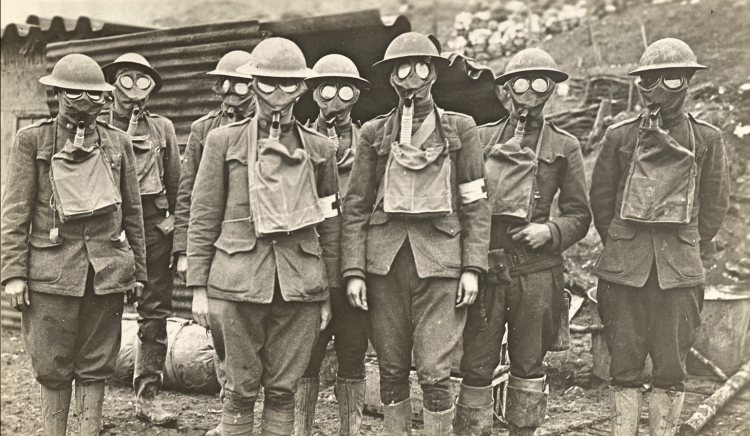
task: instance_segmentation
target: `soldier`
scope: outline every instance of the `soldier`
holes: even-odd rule
[[[205,74],[217,76],[217,80],[212,89],[223,98],[221,110],[215,110],[192,123],[182,164],[175,214],[173,253],[176,259],[176,272],[184,278],[187,268],[187,234],[192,191],[208,133],[218,127],[254,116],[255,100],[250,77],[237,72],[236,69],[249,61],[251,54],[244,51],[237,50],[228,53],[221,58],[215,69]],[[220,342],[221,336],[215,327],[212,331],[216,348],[216,363],[217,379],[222,387],[220,397],[223,403],[224,397],[223,387],[226,379],[223,368],[224,349]],[[207,310],[207,303],[198,302],[192,305],[194,320],[208,329],[208,313],[195,311],[202,309]],[[222,433],[219,425],[208,432],[205,436],[218,436]]]
[[[362,312],[352,307],[348,302],[343,289],[338,289],[331,297],[332,318],[329,326],[322,332],[313,350],[311,358],[296,395],[295,434],[300,435],[311,435],[319,389],[319,375],[322,362],[325,357],[328,342],[334,337],[338,368],[335,390],[339,405],[340,435],[359,435],[365,391],[365,377],[364,360],[368,345]],[[345,195],[359,136],[359,126],[352,122],[351,111],[360,97],[360,88],[369,88],[369,82],[361,78],[355,64],[345,56],[332,54],[320,59],[313,68],[316,76],[306,81],[313,90],[313,98],[320,108],[320,114],[312,127],[330,138],[336,152],[340,196]]]
[[[347,296],[352,305],[363,310],[369,309],[380,372],[380,395],[385,408],[385,426],[389,435],[404,435],[410,432],[412,418],[409,382],[412,353],[423,395],[425,435],[448,435],[452,432],[453,406],[449,388],[452,352],[459,342],[466,318],[466,307],[473,303],[477,295],[479,274],[486,271],[490,218],[484,187],[484,174],[480,143],[474,121],[468,116],[438,109],[433,101],[431,91],[440,67],[448,64],[428,37],[410,31],[395,38],[387,48],[384,59],[374,65],[390,75],[390,81],[399,97],[398,108],[363,125],[355,154],[355,160],[344,206],[345,213],[342,235],[342,271],[347,283]]]
[[[544,422],[549,391],[543,370],[544,356],[553,348],[562,317],[568,318],[564,299],[563,261],[562,252],[585,236],[591,221],[580,145],[577,139],[544,119],[543,109],[558,83],[567,79],[568,75],[559,70],[550,55],[540,49],[533,48],[519,51],[509,62],[504,73],[495,79],[498,98],[509,94],[510,117],[478,128],[486,160],[485,166],[492,219],[487,286],[480,296],[480,301],[470,308],[464,335],[464,351],[460,367],[463,379],[457,404],[456,427],[458,435],[490,435],[493,421],[492,379],[494,370],[500,362],[501,346],[507,321],[510,369],[505,410],[511,436],[532,435]],[[552,219],[549,211],[558,192],[560,215]]]
[[[704,295],[704,271],[700,257],[701,248],[711,243],[727,214],[729,190],[727,159],[720,130],[683,112],[688,86],[695,71],[706,67],[697,63],[696,56],[687,44],[677,39],[667,38],[652,43],[643,53],[638,68],[629,74],[638,76],[636,83],[646,108],[645,113],[612,126],[606,131],[593,173],[590,196],[595,226],[605,246],[593,270],[598,278],[598,305],[607,344],[611,357],[612,435],[628,436],[637,434],[642,405],[641,376],[648,354],[653,362],[652,382],[654,387],[649,406],[650,435],[675,435],[684,398],[685,360],[701,326],[700,313]]]
[[[65,436],[72,392],[71,383],[75,379],[76,410],[79,421],[79,433],[84,436],[98,435],[102,425],[101,419],[106,380],[113,375],[120,345],[123,292],[128,299],[136,299],[147,279],[141,203],[137,187],[136,165],[129,137],[123,132],[96,120],[105,102],[104,93],[112,90],[95,61],[85,55],[71,54],[59,59],[50,76],[41,77],[40,82],[53,88],[59,107],[58,117],[36,123],[18,132],[9,157],[7,183],[2,206],[2,274],[5,291],[11,305],[22,312],[24,346],[31,358],[35,378],[41,385],[41,401],[45,434],[49,436]]]
[[[126,131],[131,139],[136,160],[140,194],[143,207],[144,228],[146,237],[146,259],[149,279],[137,304],[139,329],[135,352],[135,370],[133,384],[136,396],[136,416],[155,425],[170,426],[176,424],[177,416],[164,410],[155,397],[161,388],[168,343],[166,321],[172,310],[172,289],[173,281],[170,269],[175,204],[180,172],[180,157],[174,127],[170,120],[145,110],[148,99],[161,89],[162,82],[161,77],[141,55],[129,52],[102,68],[107,81],[115,86],[114,99],[110,109],[102,112],[100,119]]]
[[[259,43],[253,51],[251,60],[237,71],[252,76],[258,106],[254,117],[216,129],[209,133],[193,191],[188,232],[188,262],[187,283],[194,291],[194,303],[208,299],[209,324],[219,331],[226,353],[226,382],[221,425],[223,434],[247,435],[252,433],[254,407],[259,388],[263,385],[265,396],[261,427],[263,435],[291,435],[294,427],[294,396],[320,330],[326,326],[330,317],[329,292],[340,292],[339,246],[340,224],[338,208],[335,152],[328,138],[299,124],[292,116],[293,105],[306,90],[304,79],[312,75],[299,48],[286,38],[269,38]]]

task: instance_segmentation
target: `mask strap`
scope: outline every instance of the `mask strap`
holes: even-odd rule
[[[338,150],[340,144],[338,136],[335,130],[334,123],[336,119],[335,117],[330,120],[326,120],[326,125],[328,136],[333,144],[335,149]]]
[[[413,124],[413,99],[409,97],[405,99],[401,120],[400,137],[399,143],[403,145],[410,145],[411,141]]]
[[[132,111],[127,132],[130,137],[135,136],[136,134],[137,129],[138,125],[138,118],[140,111],[140,109],[136,107]]]
[[[271,127],[269,133],[269,139],[278,141],[280,137],[280,113],[275,111],[272,115],[272,120]]]

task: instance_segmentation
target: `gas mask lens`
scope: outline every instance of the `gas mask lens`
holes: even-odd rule
[[[354,90],[348,85],[343,85],[337,88],[337,86],[333,84],[325,84],[320,87],[320,96],[325,100],[332,100],[337,94],[341,100],[346,102],[351,101],[354,97]]]
[[[229,79],[225,79],[222,83],[221,88],[223,94],[227,94],[231,90],[236,94],[240,96],[245,96],[249,94],[250,90],[250,84],[245,82],[233,82]]]
[[[128,74],[120,76],[119,81],[121,86],[126,89],[132,89],[135,84],[139,89],[144,90],[148,89],[151,85],[151,78],[147,76],[143,75],[139,75],[135,78]]]
[[[682,87],[684,82],[684,78],[681,74],[672,72],[665,72],[667,73],[647,74],[640,76],[638,82],[641,87],[646,90],[650,90],[656,87],[661,79],[666,88],[672,90],[676,90]]]
[[[258,80],[258,89],[262,92],[268,94],[272,93],[277,87],[286,93],[294,93],[299,87],[299,81],[292,79],[275,79],[277,80],[260,78]]]
[[[69,90],[64,90],[66,97],[72,100],[77,100],[83,97],[84,91],[78,90],[71,90],[67,89]],[[100,102],[103,98],[103,92],[99,91],[85,91],[86,94],[90,100],[94,102]]]
[[[530,89],[537,93],[542,94],[548,91],[550,86],[549,79],[542,77],[538,77],[531,80],[525,77],[517,77],[512,83],[512,87],[515,93],[520,94],[524,93]]]
[[[408,77],[413,68],[416,73],[418,77],[424,80],[428,78],[430,73],[429,65],[426,62],[419,61],[415,62],[405,62],[399,65],[397,69],[397,77],[402,80]]]
[[[672,90],[679,89],[683,84],[683,78],[681,75],[673,73],[664,74],[663,79],[664,84],[667,88]]]

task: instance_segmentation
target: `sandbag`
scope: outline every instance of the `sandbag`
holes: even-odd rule
[[[217,380],[214,363],[216,358],[211,336],[207,329],[191,321],[180,318],[169,318],[167,324],[168,348],[165,362],[163,388],[187,392],[212,394],[220,392],[220,386]],[[136,314],[124,314],[122,321],[122,339],[115,372],[113,378],[128,384],[132,383],[134,371],[134,346],[137,339],[138,327]]]

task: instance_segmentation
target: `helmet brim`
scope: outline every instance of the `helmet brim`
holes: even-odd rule
[[[237,73],[246,75],[242,77],[265,77],[276,78],[299,79],[308,79],[318,76],[312,69],[308,68],[300,69],[291,71],[289,70],[277,70],[266,68],[257,68],[253,65],[244,65],[236,69]]]
[[[206,75],[218,76],[233,77],[238,78],[253,79],[252,75],[235,71],[234,72],[227,70],[218,70],[218,69],[206,73]]]
[[[514,77],[527,72],[539,72],[553,80],[556,83],[563,82],[569,78],[569,75],[559,70],[550,68],[541,68],[538,67],[534,68],[530,68],[520,69],[497,76],[494,80],[497,85],[502,85]]]
[[[354,82],[355,86],[361,89],[369,89],[370,85],[369,81],[358,76],[351,74],[346,74],[342,73],[338,74],[318,74],[314,77],[308,78],[305,81],[309,83],[312,88],[316,87],[327,79],[342,79]]]
[[[144,71],[151,76],[154,81],[155,86],[151,93],[154,94],[158,92],[162,87],[162,76],[154,69],[145,65],[134,62],[113,62],[101,67],[108,83],[114,83],[114,78],[112,76],[119,67],[132,67]]]
[[[63,89],[68,89],[86,91],[92,91],[109,92],[114,91],[115,87],[107,83],[96,85],[83,84],[79,82],[58,79],[50,75],[39,78],[39,82],[46,86],[55,87]]]
[[[380,70],[385,66],[391,65],[400,59],[411,58],[425,57],[429,57],[439,70],[448,67],[450,64],[450,60],[441,56],[429,55],[411,54],[407,55],[401,56],[384,59],[373,64],[371,68]]]
[[[698,70],[707,69],[708,67],[694,62],[690,64],[680,63],[673,63],[657,64],[645,66],[640,67],[628,73],[628,75],[633,76],[638,75],[643,72],[650,71],[670,69],[687,69]]]

